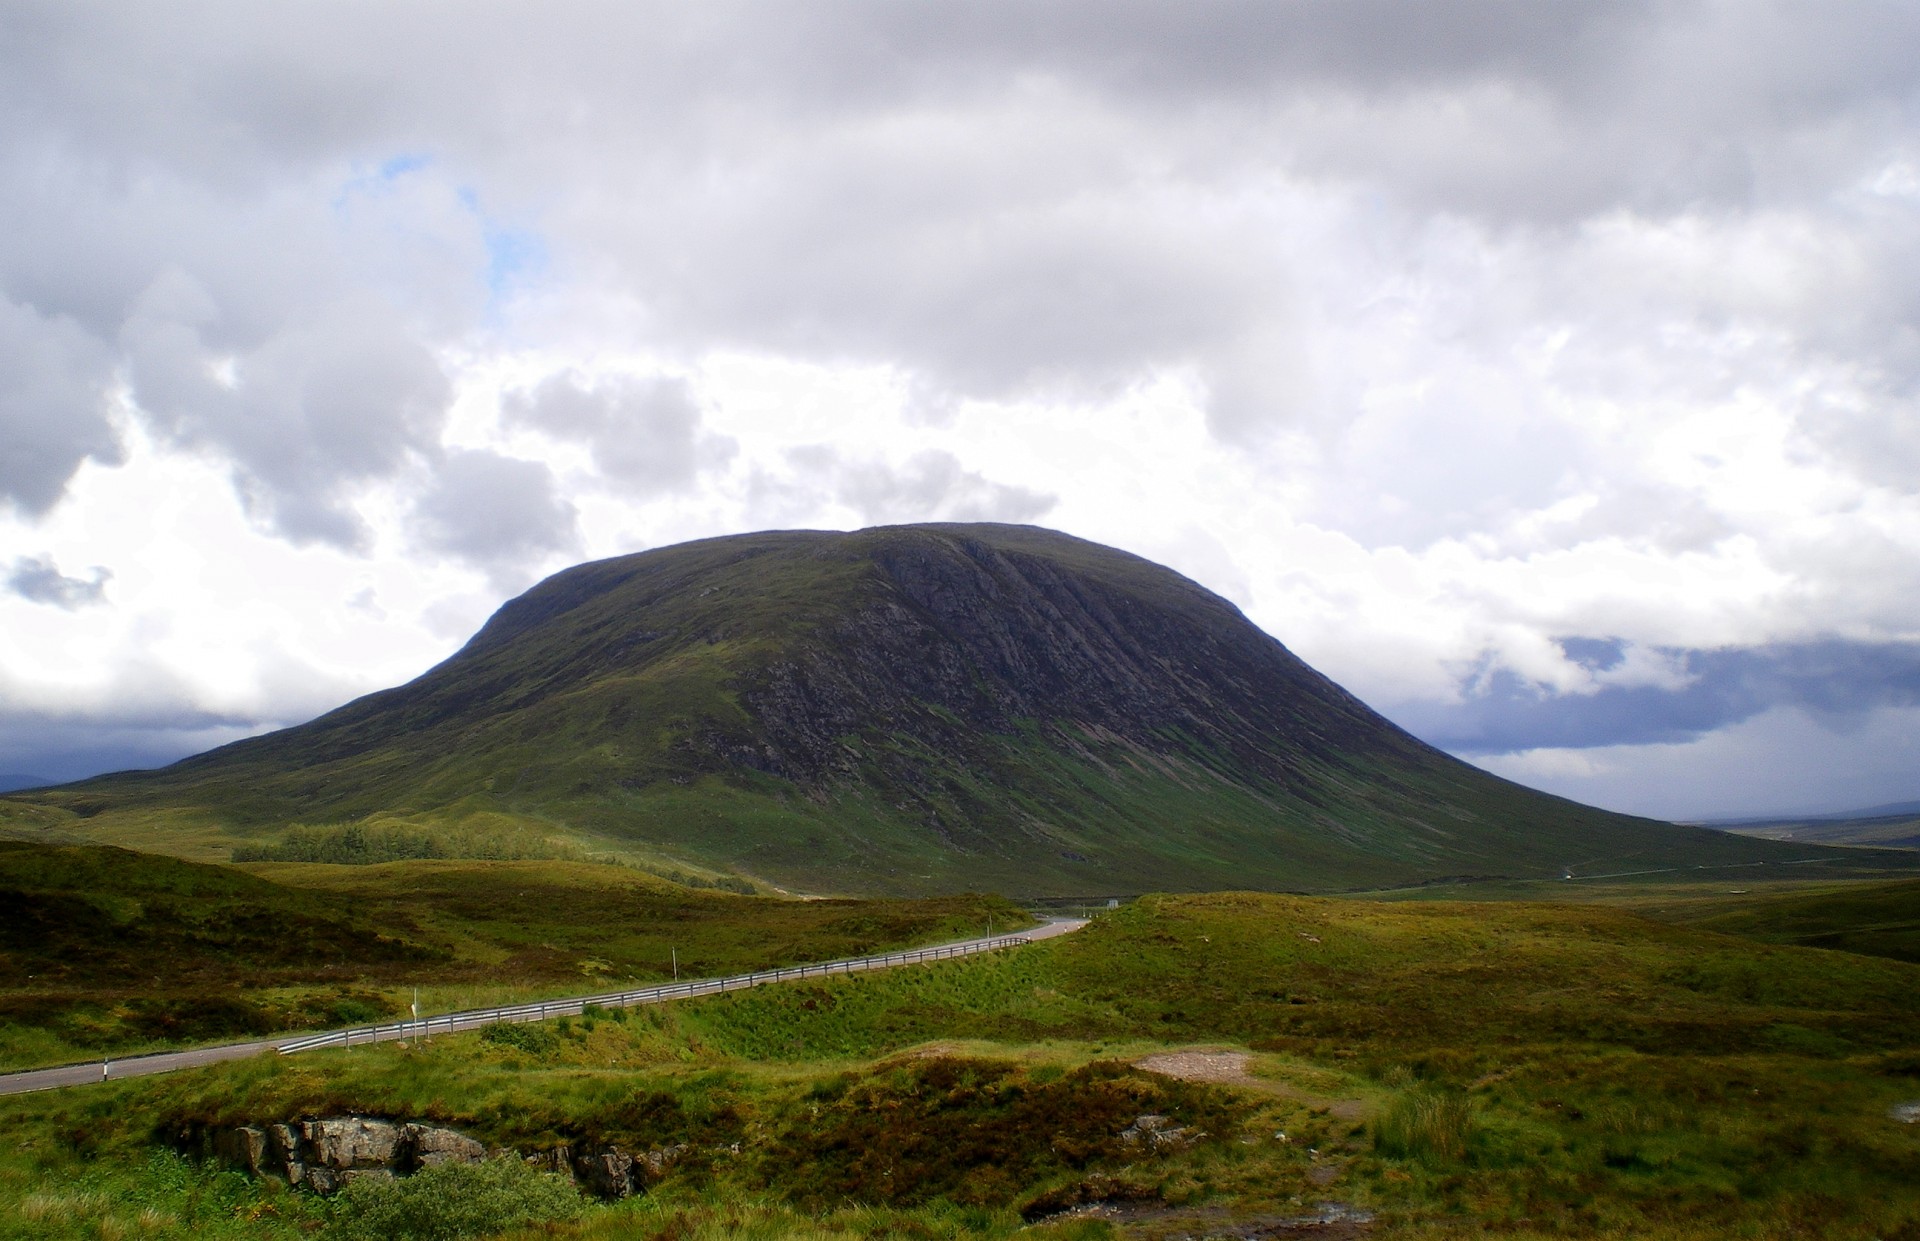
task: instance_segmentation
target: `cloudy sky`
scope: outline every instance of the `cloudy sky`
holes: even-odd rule
[[[1677,818],[1850,808],[1920,796],[1920,7],[1907,3],[1180,2],[728,3],[121,5],[0,3],[0,772],[62,778],[169,760],[405,680],[446,656],[505,598],[570,562],[742,530],[978,519],[1042,523],[1164,561],[1225,595],[1290,647],[1416,733],[1501,774],[1610,807]]]

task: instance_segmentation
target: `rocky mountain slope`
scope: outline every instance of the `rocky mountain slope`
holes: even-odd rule
[[[1229,887],[1347,888],[1468,874],[1539,875],[1778,860],[1807,850],[1609,814],[1515,786],[1450,758],[1397,729],[1199,585],[1138,557],[1042,529],[996,525],[925,525],[842,532],[774,532],[713,539],[582,565],[556,575],[505,605],[457,655],[409,684],[360,699],[307,724],[218,749],[157,772],[127,773],[24,798],[24,805],[89,835],[149,847],[270,837],[292,823],[400,822],[427,831],[501,825],[812,890],[905,892],[980,887],[1035,895]]]

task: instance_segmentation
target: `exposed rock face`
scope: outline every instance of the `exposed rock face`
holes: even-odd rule
[[[272,1165],[270,1158],[272,1152],[266,1131],[252,1126],[243,1126],[221,1130],[215,1134],[212,1145],[214,1154],[223,1161],[245,1169],[255,1175],[259,1175]]]
[[[488,1155],[480,1142],[452,1130],[421,1124],[351,1116],[216,1130],[209,1142],[213,1155],[256,1176],[273,1176],[327,1195],[357,1179],[406,1175],[421,1168],[449,1162],[478,1162]]]
[[[690,1149],[686,1143],[680,1143],[633,1154],[611,1144],[598,1143],[572,1148],[563,1148],[558,1152],[568,1163],[578,1184],[584,1190],[606,1199],[618,1199],[642,1192],[659,1181],[673,1164]],[[544,1156],[528,1156],[529,1162],[535,1162]],[[548,1154],[543,1157],[551,1161],[555,1156]]]
[[[1203,1132],[1175,1126],[1168,1116],[1148,1114],[1139,1117],[1119,1135],[1121,1141],[1131,1146],[1143,1144],[1154,1151],[1164,1148],[1181,1149],[1192,1144],[1203,1136]]]
[[[1334,743],[1355,754],[1418,746],[1245,620],[1231,605],[1183,578],[1100,548],[1123,571],[1075,572],[1041,546],[945,531],[901,531],[872,541],[868,553],[880,579],[835,625],[832,639],[771,665],[747,694],[773,771],[805,783],[830,782],[848,765],[841,739],[883,728],[935,751],[974,744],[977,734],[1013,735],[1024,720],[1117,739],[1150,752],[1168,753],[1170,733],[1207,738],[1216,746],[1213,762],[1285,784],[1296,747]],[[910,785],[911,773],[896,768],[895,778]]]
[[[394,1166],[402,1140],[403,1128],[390,1122],[357,1117],[306,1122],[304,1137],[310,1152],[309,1161],[323,1166],[340,1169],[387,1168]]]
[[[413,1160],[419,1168],[454,1162],[477,1162],[485,1157],[485,1148],[478,1141],[452,1130],[411,1124],[406,1127],[412,1143]]]
[[[222,1128],[205,1135],[201,1146],[215,1157],[257,1176],[271,1176],[326,1196],[361,1178],[393,1178],[445,1163],[476,1163],[491,1157],[517,1157],[540,1170],[572,1177],[583,1191],[611,1200],[646,1191],[690,1148],[684,1143],[632,1153],[607,1143],[561,1146],[528,1153],[506,1150],[489,1151],[481,1142],[454,1130],[418,1123],[354,1116]]]
[[[632,1173],[634,1161],[630,1155],[612,1145],[596,1145],[578,1149],[572,1155],[572,1167],[576,1179],[583,1188],[599,1197],[610,1199],[628,1197],[635,1189]]]

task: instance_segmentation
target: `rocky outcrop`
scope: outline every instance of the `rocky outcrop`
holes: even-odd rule
[[[1152,1150],[1169,1149],[1181,1149],[1192,1144],[1205,1134],[1201,1131],[1175,1126],[1168,1116],[1150,1114],[1139,1116],[1130,1126],[1119,1134],[1120,1141],[1130,1146],[1144,1145]]]
[[[421,1168],[449,1162],[478,1162],[489,1155],[483,1144],[457,1131],[428,1125],[366,1117],[352,1116],[244,1126],[214,1130],[207,1144],[215,1156],[256,1176],[269,1176],[327,1195],[359,1179],[406,1175]]]
[[[571,1166],[576,1179],[583,1189],[601,1198],[611,1199],[629,1197],[634,1191],[633,1171],[634,1159],[616,1146],[596,1145],[581,1148],[572,1153]]]
[[[453,1130],[417,1125],[409,1125],[414,1163],[418,1167],[427,1167],[450,1162],[474,1162],[484,1156],[484,1147],[475,1140]]]
[[[444,1163],[476,1163],[488,1158],[518,1158],[544,1171],[572,1177],[583,1191],[605,1199],[621,1199],[642,1192],[659,1181],[690,1148],[683,1143],[635,1152],[604,1142],[565,1145],[529,1152],[488,1148],[477,1140],[453,1129],[361,1115],[220,1128],[194,1135],[183,1135],[183,1142],[257,1177],[272,1177],[326,1196],[359,1179],[403,1176]]]
[[[571,1148],[560,1148],[558,1154],[565,1159],[577,1182],[584,1191],[606,1199],[624,1198],[644,1191],[663,1177],[671,1166],[690,1150],[688,1144],[680,1143],[632,1154],[612,1144],[594,1143]],[[526,1157],[533,1163],[544,1156],[537,1155]],[[551,1161],[555,1155],[542,1153]]]

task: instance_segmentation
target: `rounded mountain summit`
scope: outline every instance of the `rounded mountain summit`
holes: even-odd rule
[[[1308,666],[1211,591],[1142,558],[1041,528],[940,523],[838,532],[769,532],[711,539],[575,566],[507,602],[457,654],[411,683],[357,700],[306,724],[230,745],[157,771],[121,773],[33,797],[46,812],[85,816],[88,836],[175,851],[186,830],[204,844],[269,840],[291,824],[400,824],[424,831],[514,830],[812,891],[891,893],[987,889],[1028,896],[1223,888],[1318,889],[1368,887],[1461,875],[1526,877],[1772,858],[1779,846],[1602,812],[1500,780],[1417,741]]]

